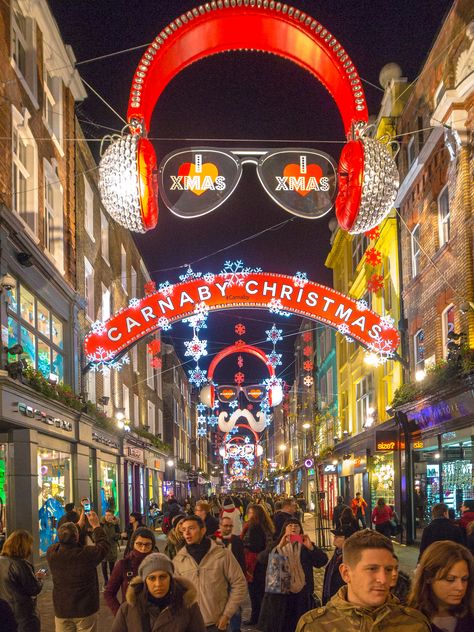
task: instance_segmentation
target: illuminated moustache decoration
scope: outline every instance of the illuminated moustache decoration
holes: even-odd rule
[[[264,430],[267,424],[266,416],[264,412],[260,411],[256,413],[257,420],[249,410],[236,408],[230,417],[230,419],[228,412],[224,411],[219,414],[218,422],[218,426],[221,431],[227,433],[233,429],[239,418],[244,417],[253,431],[260,433]]]

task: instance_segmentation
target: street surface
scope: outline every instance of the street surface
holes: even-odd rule
[[[49,575],[44,584],[43,590],[38,599],[39,608],[41,616],[41,628],[42,632],[54,632],[54,615],[52,603],[52,584],[51,579]],[[400,568],[406,572],[411,576],[416,565],[419,550],[415,547],[408,547],[394,543],[396,553],[400,561]],[[113,616],[105,604],[101,593],[101,606],[99,618],[99,632],[111,629],[113,621]],[[315,541],[314,532],[314,519],[312,514],[306,514],[304,524],[305,532],[311,535],[312,540]],[[321,594],[324,569],[318,569],[314,571],[315,583],[315,592],[317,596]],[[163,552],[167,538],[160,531],[157,535],[158,548]],[[243,621],[248,620],[250,616],[250,603],[248,600],[243,609]],[[255,628],[242,625],[242,632],[257,632]],[[103,583],[102,573],[100,567],[98,567],[99,579],[101,587]]]

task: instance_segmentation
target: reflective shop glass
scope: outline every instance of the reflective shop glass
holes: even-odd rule
[[[38,486],[39,552],[41,556],[45,555],[49,546],[57,540],[57,524],[59,520],[65,513],[64,506],[73,500],[72,495],[71,455],[60,451],[40,447],[37,452],[38,470]]]
[[[103,461],[99,461],[100,486],[101,506],[101,510],[104,515],[107,510],[111,510],[114,514],[118,514],[119,509],[118,504],[117,475],[117,468],[116,464]]]
[[[372,461],[370,482],[371,494],[371,506],[375,507],[379,498],[383,498],[387,505],[395,505],[395,493],[394,484],[395,478],[393,452],[387,452],[386,454],[375,454]]]

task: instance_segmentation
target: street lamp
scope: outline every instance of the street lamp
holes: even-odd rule
[[[171,468],[171,467],[175,466],[173,465],[175,464],[173,459],[169,459],[167,462],[167,466]]]
[[[307,430],[311,427],[310,423],[306,422],[302,425],[303,429]]]

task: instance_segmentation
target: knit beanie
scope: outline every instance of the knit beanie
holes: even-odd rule
[[[159,553],[152,553],[145,558],[141,563],[138,570],[138,574],[142,580],[145,580],[147,576],[156,571],[163,571],[167,573],[172,577],[174,573],[174,566],[170,559],[166,555]]]

